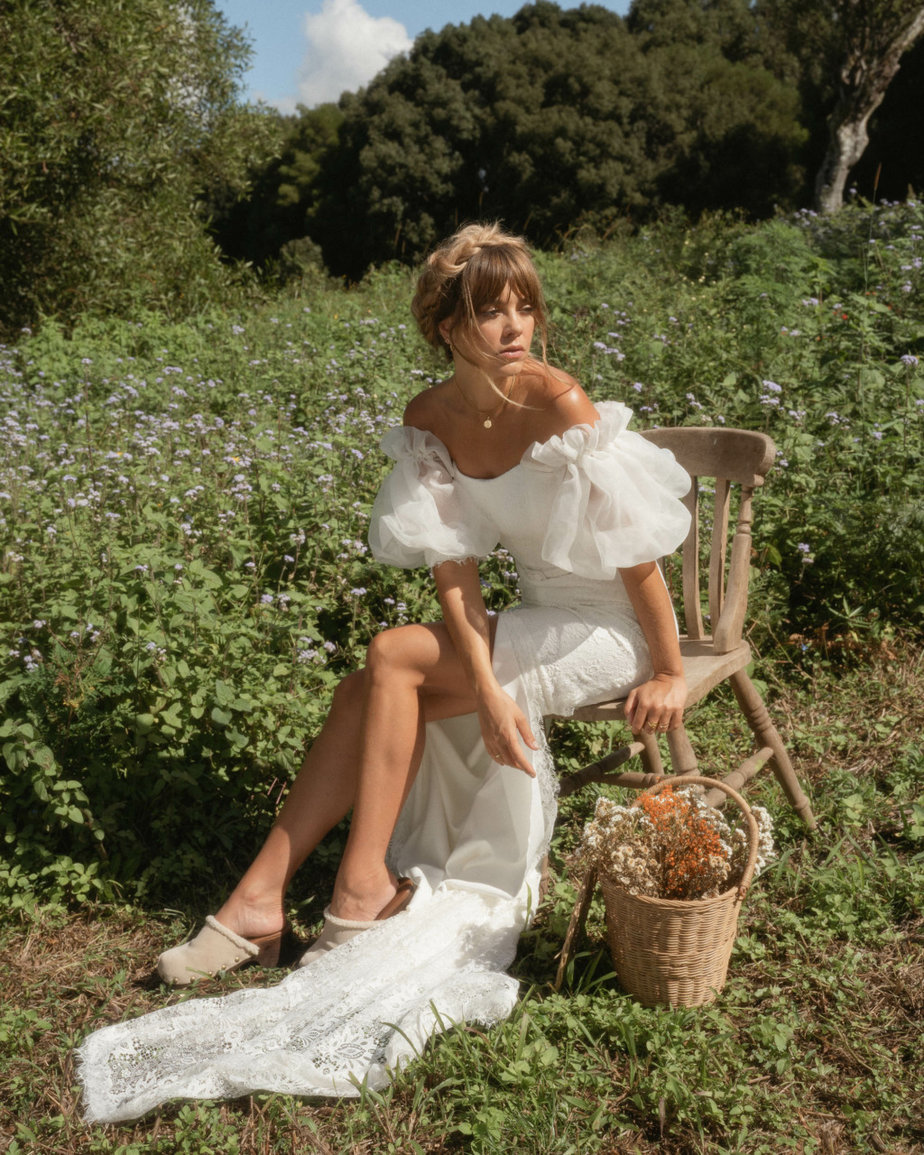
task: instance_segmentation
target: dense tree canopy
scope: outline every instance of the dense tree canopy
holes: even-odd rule
[[[318,263],[320,250],[310,237],[318,231],[317,219],[325,178],[336,154],[343,114],[336,104],[328,103],[313,109],[301,109],[300,114],[283,118],[284,141],[278,156],[256,173],[248,197],[229,206],[213,202],[216,218],[214,233],[223,251],[231,257],[252,262],[265,270],[274,269],[284,278]]]
[[[363,92],[342,98],[343,121],[337,146],[326,150],[318,189],[299,184],[298,200],[314,199],[310,229],[332,271],[357,276],[371,263],[393,258],[414,259],[464,218],[498,217],[542,246],[585,224],[603,232],[620,219],[640,219],[670,200],[699,209],[742,206],[761,214],[792,198],[799,181],[797,159],[804,137],[792,88],[762,66],[750,42],[754,23],[743,0],[722,0],[729,20],[717,19],[704,32],[693,19],[677,22],[677,0],[648,4],[653,18],[634,27],[606,8],[590,4],[567,10],[541,0],[508,19],[494,17],[422,34],[407,57],[396,58]],[[673,22],[662,36],[653,10],[663,10]]]
[[[869,196],[880,164],[892,196],[923,185],[920,107],[924,59],[914,41],[924,27],[924,4],[910,0],[635,0],[626,19],[595,3],[566,9],[548,0],[527,4],[511,19],[494,16],[423,33],[407,55],[394,59],[365,89],[289,118],[242,103],[240,80],[250,52],[241,33],[227,25],[209,0],[97,0],[91,5],[58,0],[20,0],[0,7],[0,326],[10,328],[40,316],[146,305],[185,309],[208,300],[227,283],[229,262],[247,262],[284,277],[329,271],[356,278],[375,262],[414,259],[465,219],[496,217],[544,247],[585,226],[603,234],[627,221],[635,225],[674,204],[692,213],[730,208],[757,217],[811,202],[813,177],[825,209],[838,205],[850,167]],[[868,130],[875,145],[858,167]]]
[[[670,203],[693,213],[732,208],[756,217],[810,202],[814,175],[831,162],[827,143],[843,118],[844,78],[876,73],[886,44],[910,24],[912,0],[635,0],[626,19],[592,3],[569,9],[540,0],[507,19],[494,17],[423,34],[406,57],[397,58],[360,93],[344,95],[337,110],[304,110],[292,124],[286,158],[262,177],[258,194],[223,226],[222,243],[230,252],[262,262],[305,234],[320,246],[329,269],[355,278],[371,264],[394,258],[412,260],[465,218],[496,216],[543,246],[584,225],[603,233],[623,219],[637,224]],[[909,152],[893,145],[889,173],[895,188],[917,181]],[[872,121],[880,152],[890,145],[897,106],[886,105],[891,121]],[[841,195],[843,166],[833,198]]]
[[[211,293],[223,279],[217,253],[205,230],[200,205],[203,194],[230,199],[245,191],[248,166],[266,161],[275,129],[272,119],[240,103],[239,80],[249,54],[241,33],[228,27],[208,0],[96,0],[90,5],[61,0],[22,0],[0,7],[0,251],[4,279],[0,295],[0,326],[23,323],[43,314],[73,315],[87,308],[123,308],[130,302],[164,305],[193,303]]]

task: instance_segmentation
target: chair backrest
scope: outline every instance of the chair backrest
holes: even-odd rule
[[[669,450],[692,477],[691,491],[684,500],[692,515],[691,529],[682,546],[683,617],[688,638],[701,640],[711,634],[716,653],[727,653],[740,642],[747,609],[751,548],[752,495],[755,488],[761,485],[775,458],[775,446],[770,437],[762,433],[728,428],[683,427],[645,430],[643,437]],[[705,628],[700,570],[701,530],[706,521],[702,507],[708,488],[701,485],[701,478],[713,478],[715,483],[709,553],[707,600],[710,630]],[[728,554],[729,524],[732,492],[735,485],[740,486],[736,523]]]

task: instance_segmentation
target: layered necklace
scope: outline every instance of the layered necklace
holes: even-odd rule
[[[500,413],[508,401],[518,378],[514,377],[504,392],[500,404],[492,410],[481,410],[471,402],[462,389],[454,376],[453,381],[465,405],[476,414],[484,429],[491,429],[496,418]]]

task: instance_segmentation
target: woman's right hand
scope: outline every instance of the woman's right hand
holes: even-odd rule
[[[512,697],[498,686],[477,695],[477,711],[483,740],[490,757],[499,764],[512,766],[534,778],[535,772],[524,750],[524,745],[534,751],[539,749],[527,718]]]

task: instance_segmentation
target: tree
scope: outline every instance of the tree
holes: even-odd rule
[[[848,173],[863,154],[869,141],[868,120],[881,103],[889,85],[899,70],[901,58],[924,32],[924,5],[900,0],[834,0],[832,17],[838,32],[836,40],[841,51],[838,97],[829,119],[829,146],[815,182],[816,209],[823,212],[833,211],[842,204]]]
[[[650,105],[648,116],[653,122],[659,113],[673,122],[666,158],[670,158],[658,180],[659,200],[684,206],[692,215],[711,210],[741,210],[752,217],[765,217],[796,202],[805,177],[799,159],[807,134],[799,122],[799,95],[763,68],[728,60],[722,55],[677,45],[657,51],[651,62],[663,103]]]
[[[924,33],[924,7],[919,0],[758,0],[758,10],[802,65],[803,106],[824,108],[826,123],[826,141],[817,170],[814,189],[815,208],[828,213],[841,206],[850,169],[861,159],[869,141],[868,121],[881,103],[900,67],[903,56]]]
[[[0,324],[10,328],[49,313],[69,318],[85,310],[125,309],[142,304],[182,309],[207,299],[226,279],[217,248],[208,236],[203,208],[205,196],[239,195],[246,186],[248,167],[268,158],[273,146],[272,121],[264,113],[240,102],[240,77],[250,53],[241,33],[227,26],[208,0],[96,0],[90,5],[65,0],[20,0],[0,7],[0,179]]]
[[[661,163],[657,184],[659,199],[696,213],[712,209],[742,209],[752,216],[768,216],[778,206],[792,204],[797,198],[804,179],[800,161],[807,134],[800,121],[799,95],[785,78],[774,75],[764,64],[763,31],[748,0],[634,0],[626,23],[645,55],[649,70],[649,98],[639,127],[647,136],[646,154],[659,156]]]
[[[339,145],[343,114],[337,104],[327,103],[311,109],[300,107],[298,115],[279,117],[281,140],[278,157],[256,170],[246,197],[229,204],[214,204],[213,234],[227,257],[253,263],[263,271],[273,266],[283,275],[304,272],[304,264],[320,264],[320,250],[308,237],[318,231],[317,217],[321,207],[325,174],[330,167]]]
[[[628,28],[644,50],[649,51],[681,44],[705,46],[721,51],[724,57],[732,62],[749,61],[761,64],[760,31],[749,0],[633,0],[627,19]]]
[[[362,92],[342,97],[339,143],[328,154],[319,181],[323,190],[312,228],[330,270],[356,278],[371,264],[395,258],[412,261],[466,218],[497,218],[543,247],[585,224],[603,233],[621,219],[642,219],[670,198],[696,209],[742,204],[761,214],[792,196],[795,157],[803,138],[794,95],[762,66],[752,43],[756,31],[745,0],[719,0],[722,18],[709,26],[700,0],[656,0],[661,9],[685,10],[691,31],[681,46],[632,32],[627,21],[599,5],[564,10],[548,0],[536,0],[509,19],[493,17],[422,34],[407,57],[394,59]]]
[[[891,84],[881,105],[871,119],[869,127],[870,143],[861,160],[851,173],[850,182],[871,200],[875,194],[887,200],[901,200],[915,193],[924,194],[924,119],[919,111],[924,107],[924,37],[903,58],[901,69]]]

